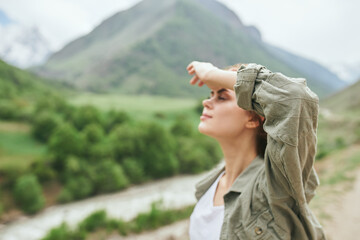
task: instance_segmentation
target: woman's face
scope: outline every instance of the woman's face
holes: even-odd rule
[[[212,137],[216,139],[229,138],[236,138],[240,136],[244,131],[248,129],[247,123],[251,120],[251,115],[248,111],[244,110],[237,105],[236,96],[234,91],[229,89],[221,88],[223,89],[212,89],[211,93],[209,98],[204,100],[203,103],[204,108],[202,116],[200,118],[200,122],[198,126],[199,131],[204,134]]]

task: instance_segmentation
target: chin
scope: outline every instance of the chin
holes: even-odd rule
[[[212,131],[205,126],[201,123],[200,123],[198,127],[198,131],[202,134],[206,135],[210,137],[214,137]]]

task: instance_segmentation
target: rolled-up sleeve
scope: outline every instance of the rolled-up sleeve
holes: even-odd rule
[[[290,196],[300,205],[309,201],[312,197],[313,188],[309,191],[308,187],[315,188],[318,184],[316,175],[313,171],[313,166],[316,150],[316,134],[318,111],[318,96],[307,87],[305,79],[299,78],[291,78],[279,73],[274,73],[270,71],[263,66],[256,64],[248,64],[250,65],[240,67],[238,71],[236,84],[234,85],[238,106],[246,110],[251,110],[265,117],[264,128],[268,135],[268,142],[264,157],[268,182],[268,190],[271,197],[276,198],[280,198]]]

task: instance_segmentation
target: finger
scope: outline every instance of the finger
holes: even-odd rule
[[[197,84],[196,83],[199,79],[197,76],[196,74],[195,77],[194,75],[190,81],[190,84],[195,85],[193,84]]]
[[[195,74],[195,69],[194,68],[190,68],[192,69],[188,70],[188,73],[191,75]]]
[[[195,62],[196,61],[192,61],[187,67],[187,71],[188,70],[193,67],[193,66]]]
[[[201,80],[198,84],[199,87],[202,87],[205,83],[202,81]]]

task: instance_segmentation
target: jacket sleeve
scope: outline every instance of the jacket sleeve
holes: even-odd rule
[[[297,203],[301,205],[310,201],[314,194],[314,190],[318,184],[318,180],[316,174],[313,169],[313,165],[316,151],[316,136],[318,109],[318,96],[307,87],[305,79],[287,77],[280,73],[273,73],[263,66],[255,64],[240,67],[237,74],[237,80],[234,86],[238,105],[245,110],[252,110],[265,117],[264,129],[267,133],[267,146],[264,157],[268,188],[269,193],[272,198],[277,198],[292,197]]]

